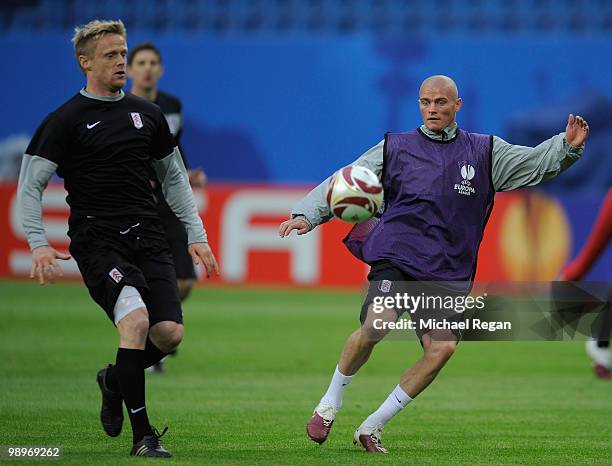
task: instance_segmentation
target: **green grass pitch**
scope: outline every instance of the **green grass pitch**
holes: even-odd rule
[[[385,399],[404,369],[419,357],[421,350],[417,342],[388,341],[378,345],[373,356],[347,389],[344,406],[327,443],[319,446],[307,440],[304,427],[327,384],[346,336],[356,327],[361,298],[359,293],[300,290],[198,288],[185,305],[186,336],[178,356],[168,361],[166,375],[147,374],[148,410],[153,423],[159,428],[170,426],[163,442],[175,457],[163,464],[370,464],[374,458],[352,445],[352,433],[358,424]],[[609,464],[612,460],[612,384],[594,379],[581,342],[464,342],[435,382],[387,426],[382,440],[392,453],[375,459],[380,464]],[[101,366],[114,360],[117,338],[113,326],[90,299],[83,285],[72,283],[42,287],[22,282],[0,282],[0,445],[59,445],[65,450],[61,464],[131,464],[147,460],[128,458],[131,436],[128,420],[120,437],[113,439],[104,435],[98,420],[99,394],[94,375]]]

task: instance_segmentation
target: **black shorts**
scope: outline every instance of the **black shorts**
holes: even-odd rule
[[[157,218],[132,218],[106,219],[92,218],[72,222],[68,233],[71,239],[70,252],[75,259],[91,296],[106,312],[109,318],[114,322],[114,309],[116,301],[122,288],[128,285],[132,286],[139,291],[148,311],[150,326],[162,321],[171,321],[182,323],[182,311],[176,281],[175,269],[162,226]]]
[[[186,230],[183,224],[170,209],[170,208],[164,200],[158,202],[158,211],[170,250],[172,256],[174,261],[176,275],[178,279],[196,279],[197,277],[194,265],[193,260],[188,251],[188,239]]]
[[[377,297],[382,298],[394,296],[398,293],[414,296],[425,296],[442,299],[448,296],[452,298],[464,295],[442,287],[436,282],[420,282],[393,264],[387,261],[381,261],[372,265],[368,278],[370,282],[367,295],[363,302],[360,314],[360,321],[362,325],[366,322],[369,307]],[[448,326],[455,327],[455,323],[463,322],[465,315],[442,307],[433,306],[426,309],[422,307],[413,312],[406,309],[394,309],[399,319],[406,311],[416,326],[415,331],[422,343],[422,336],[432,331],[427,329],[426,321],[433,319],[438,322],[448,322]],[[435,330],[436,339],[460,340],[462,335],[461,329],[453,328],[446,331]],[[448,338],[443,334],[447,332]]]

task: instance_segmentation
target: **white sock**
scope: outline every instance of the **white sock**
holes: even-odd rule
[[[320,402],[322,404],[330,405],[338,409],[342,406],[342,402],[345,389],[352,379],[353,376],[346,376],[339,371],[337,366],[327,391],[322,398]]]
[[[382,403],[380,407],[365,420],[362,425],[365,425],[369,427],[373,427],[380,424],[384,425],[390,421],[394,416],[412,401],[412,398],[403,391],[399,384],[398,384],[386,400]]]

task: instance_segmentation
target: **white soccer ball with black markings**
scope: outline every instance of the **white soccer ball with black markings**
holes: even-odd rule
[[[342,220],[351,223],[360,223],[366,221],[376,214],[380,208],[383,198],[383,187],[377,176],[370,169],[360,166],[348,166],[336,172],[330,180],[327,193],[327,202],[333,215]]]

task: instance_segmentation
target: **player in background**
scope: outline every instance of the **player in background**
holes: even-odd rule
[[[588,124],[579,116],[569,115],[566,130],[534,148],[509,144],[499,137],[469,133],[458,128],[455,117],[462,105],[455,82],[446,76],[431,76],[420,86],[418,102],[423,123],[418,129],[403,133],[386,133],[385,139],[367,151],[352,164],[368,167],[380,177],[385,191],[385,209],[378,224],[367,234],[358,224],[344,240],[350,251],[371,266],[369,290],[360,314],[361,325],[346,341],[329,386],[316,408],[306,429],[311,440],[321,444],[327,439],[343,399],[345,389],[361,366],[367,362],[374,347],[389,331],[376,329],[372,324],[376,317],[389,321],[396,321],[402,311],[387,307],[380,315],[373,312],[374,299],[393,295],[409,282],[460,282],[469,287],[474,275],[480,243],[492,207],[495,192],[512,190],[525,186],[532,186],[556,176],[580,158],[588,132]],[[444,333],[434,331],[418,334],[424,351],[422,358],[405,372],[397,385],[377,410],[364,420],[355,433],[353,441],[371,452],[387,453],[380,440],[384,426],[430,384],[453,354],[461,336],[460,332]],[[305,234],[333,217],[325,198],[329,177],[305,197],[292,211],[291,218],[280,225],[279,233],[283,238],[296,229],[298,234]],[[417,321],[426,318],[415,313],[410,318]]]
[[[606,249],[612,237],[612,187],[606,195],[586,243],[580,251],[575,259],[566,266],[561,275],[561,280],[572,281],[580,281],[586,275],[597,260]],[[589,339],[586,343],[587,353],[592,360],[594,373],[598,378],[612,380],[612,357],[609,346],[612,333],[612,311],[609,302],[605,308],[598,339]]]
[[[182,104],[178,98],[158,89],[158,83],[164,72],[161,53],[155,45],[149,42],[137,44],[127,56],[128,74],[132,84],[130,92],[158,105],[161,109],[167,121],[182,156],[185,167],[189,167],[185,153],[182,148],[180,141],[183,125]],[[153,183],[155,196],[158,202],[158,211],[174,261],[180,298],[183,302],[189,295],[197,278],[192,259],[187,250],[187,234],[183,225],[166,202],[161,191],[161,185],[157,182],[154,173],[151,177]],[[206,185],[206,177],[202,169],[192,170],[188,169],[190,183],[193,188],[200,189]],[[164,359],[149,368],[150,371],[161,373],[164,369]],[[169,354],[177,355],[175,351]]]
[[[188,250],[195,263],[203,263],[208,274],[219,271],[197,209],[180,153],[160,108],[145,100],[122,91],[126,81],[126,31],[122,21],[93,21],[76,29],[72,40],[77,61],[86,78],[86,86],[45,118],[33,137],[23,158],[18,188],[18,197],[23,217],[23,227],[32,251],[31,277],[43,284],[63,275],[57,259],[69,259],[69,255],[57,251],[48,242],[42,220],[42,194],[55,171],[64,180],[70,212],[69,222],[70,252],[75,259],[91,296],[104,310],[118,330],[119,342],[115,364],[98,371],[97,380],[102,395],[101,420],[105,433],[114,438],[122,431],[124,401],[131,422],[133,437],[132,456],[169,457],[170,453],[162,446],[159,433],[149,422],[145,400],[145,370],[178,346],[183,336],[182,313],[172,259],[153,197],[149,169],[153,167],[167,202],[186,227],[188,238]]]

